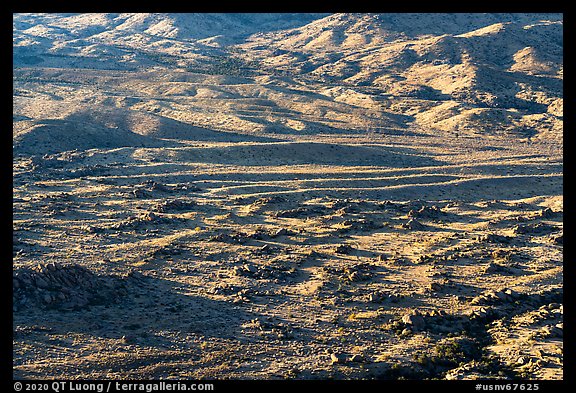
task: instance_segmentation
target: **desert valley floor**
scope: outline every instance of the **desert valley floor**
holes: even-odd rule
[[[562,156],[550,145],[521,143],[517,145],[495,139],[481,144],[473,138],[399,137],[381,139],[342,135],[267,142],[193,143],[177,148],[131,148],[95,149],[15,161],[14,175],[15,313],[15,377],[74,376],[89,378],[278,378],[437,377],[445,373],[450,378],[477,376],[503,377],[558,378],[562,371]],[[40,303],[19,311],[18,301],[25,296]]]
[[[185,14],[23,14],[14,16],[13,221],[13,377],[20,379],[443,379],[563,379],[563,182],[562,15],[454,14],[447,24],[437,14],[400,15],[336,14],[328,16]],[[246,36],[227,40],[225,31],[246,27]],[[200,35],[203,24],[219,27],[211,39]]]

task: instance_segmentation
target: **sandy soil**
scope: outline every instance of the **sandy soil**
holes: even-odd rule
[[[562,378],[563,213],[561,152],[553,145],[514,143],[504,139],[388,137],[386,143],[369,137],[327,135],[280,142],[192,143],[176,148],[134,148],[92,149],[14,159],[14,376],[18,378],[344,378]]]

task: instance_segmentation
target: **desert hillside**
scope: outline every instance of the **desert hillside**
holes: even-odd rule
[[[56,13],[13,14],[13,376],[25,379],[448,379],[563,379],[563,15],[541,13],[285,14]]]

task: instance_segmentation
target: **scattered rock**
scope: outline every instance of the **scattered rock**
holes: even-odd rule
[[[343,271],[345,278],[351,282],[356,282],[368,280],[372,277],[372,273],[370,272],[373,268],[373,266],[366,263],[362,263],[354,266],[349,266],[344,268]]]
[[[516,272],[510,268],[504,265],[498,263],[492,262],[490,262],[486,267],[484,270],[484,274],[495,274],[512,275]]]
[[[168,188],[164,185],[155,181],[151,180],[147,180],[143,182],[141,186],[145,188],[146,190],[151,191],[168,191]]]
[[[192,210],[193,208],[197,207],[197,203],[193,201],[184,201],[177,199],[172,200],[166,200],[159,203],[155,205],[156,206],[152,209],[156,212],[163,213],[186,211]]]
[[[402,227],[405,229],[420,231],[425,229],[425,226],[415,219],[411,218],[408,222],[403,224]]]
[[[97,227],[90,225],[82,225],[80,228],[81,230],[86,232],[89,233],[98,233],[102,232],[102,228]]]
[[[155,213],[150,211],[145,212],[138,214],[140,215],[130,217],[124,220],[111,225],[110,228],[113,229],[122,229],[129,228],[136,229],[142,226],[147,225],[151,223],[159,223],[165,220],[161,217]]]
[[[387,302],[388,301],[394,303],[398,302],[399,299],[403,297],[403,295],[399,295],[382,291],[377,291],[379,292],[373,292],[368,295],[368,299],[370,302],[379,303]]]
[[[296,218],[307,217],[322,214],[324,211],[323,207],[315,206],[313,207],[299,207],[294,209],[284,210],[279,211],[272,214],[273,217],[278,218]]]
[[[543,223],[539,223],[535,224],[528,224],[515,226],[512,231],[516,234],[542,235],[548,234],[560,230],[556,226]]]
[[[542,327],[539,332],[542,337],[547,338],[563,338],[563,328],[561,328],[556,325],[554,326],[549,325]]]
[[[244,326],[254,329],[262,336],[267,336],[270,338],[276,338],[281,340],[285,340],[294,338],[293,329],[291,325],[280,322],[275,321],[273,317],[267,317],[265,318],[257,318],[253,319]]]
[[[407,258],[397,255],[396,255],[387,259],[386,261],[388,265],[396,265],[401,266],[410,265],[412,262]]]
[[[387,261],[388,257],[384,254],[381,254],[375,259],[379,262],[383,262]]]
[[[317,258],[321,256],[321,254],[316,251],[312,249],[308,249],[303,252],[303,253],[306,257],[311,258]]]
[[[122,344],[123,343],[129,345],[135,344],[136,342],[136,337],[132,335],[125,335],[121,337]]]
[[[34,269],[20,268],[13,272],[13,296],[14,304],[19,311],[27,307],[46,307],[65,310],[83,308],[93,304],[105,304],[115,302],[127,294],[125,279],[115,276],[98,276],[86,268],[76,264],[67,264],[51,263],[46,265],[40,265]]]
[[[497,298],[501,300],[502,301],[508,301],[512,299],[511,296],[507,295],[504,291],[497,291],[495,294]]]
[[[358,354],[354,354],[349,360],[351,362],[362,362],[364,361],[364,357],[362,355]]]
[[[555,217],[556,216],[556,212],[554,212],[550,207],[549,209],[548,207],[543,209],[538,212],[538,216],[542,218],[550,219]]]
[[[295,274],[296,271],[292,265],[287,261],[274,258],[268,265],[258,265],[250,263],[245,263],[241,266],[235,266],[232,270],[234,275],[247,277],[260,280],[261,279],[284,279],[289,276]]]
[[[490,317],[493,313],[491,309],[489,309],[482,307],[481,309],[475,310],[471,313],[471,319],[482,319]]]
[[[493,374],[493,371],[489,369],[485,363],[480,361],[473,360],[448,371],[445,376],[445,380],[479,380],[492,379],[491,375]]]
[[[348,219],[350,220],[345,220],[331,226],[331,228],[335,229],[337,233],[347,233],[353,231],[370,231],[382,228],[383,225],[367,219]]]
[[[342,244],[340,245],[338,245],[335,249],[335,253],[342,254],[348,254],[352,252],[353,250],[353,249],[350,245]]]
[[[551,327],[551,335],[552,337],[563,338],[563,323],[561,323]]]
[[[425,327],[425,321],[423,317],[419,311],[415,310],[410,313],[403,316],[402,318],[402,322],[403,322],[407,325],[411,326],[415,331],[419,331],[424,329]]]
[[[471,300],[471,305],[489,305],[497,303],[500,299],[496,294],[496,292],[492,291],[488,291],[476,297]]]
[[[428,315],[432,317],[444,317],[448,315],[444,310],[438,309],[439,310],[435,310],[429,311]]]
[[[159,216],[153,212],[145,212],[138,216],[138,219],[142,221],[157,221],[159,218]]]
[[[345,354],[333,352],[330,356],[331,362],[333,364],[342,364],[347,362],[347,357]]]
[[[252,265],[248,264],[244,264],[241,266],[237,266],[233,268],[233,271],[235,275],[252,275],[257,272],[257,268]]]
[[[490,234],[486,234],[478,237],[477,240],[481,242],[500,243],[510,243],[510,242],[513,238],[509,236],[501,235],[492,233]]]
[[[438,219],[444,214],[441,209],[434,205],[430,206],[425,206],[420,207],[422,208],[417,210],[411,209],[408,214],[409,217],[414,218],[434,219]]]
[[[272,247],[270,245],[266,244],[259,248],[259,251],[262,253],[270,253],[268,252],[272,251]]]
[[[520,296],[520,294],[515,291],[511,289],[506,289],[503,291],[510,299],[514,300],[519,298]]]
[[[246,234],[246,237],[250,239],[257,240],[265,240],[269,238],[270,236],[266,230],[258,228],[260,229],[257,229],[253,232]]]
[[[279,196],[275,195],[275,196],[266,197],[262,197],[257,199],[253,202],[252,201],[252,205],[257,206],[264,206],[270,204],[282,203],[287,202],[286,198]],[[236,199],[240,200],[240,197]]]
[[[139,199],[141,198],[145,198],[149,197],[149,194],[144,189],[140,188],[136,188],[131,191],[130,194],[133,198]]]
[[[241,234],[237,233],[219,233],[219,234],[212,236],[208,238],[208,241],[215,242],[215,241],[219,242],[230,243],[242,244],[248,241],[250,239],[249,238]]]
[[[282,228],[277,230],[270,235],[272,238],[276,238],[276,237],[293,235],[294,234],[293,232],[286,229],[286,228]]]

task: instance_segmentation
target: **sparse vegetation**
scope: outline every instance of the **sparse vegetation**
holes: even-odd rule
[[[561,379],[563,375],[563,106],[562,14],[339,14],[332,15],[152,14],[14,14],[13,131],[13,374],[16,379],[276,379]]]

